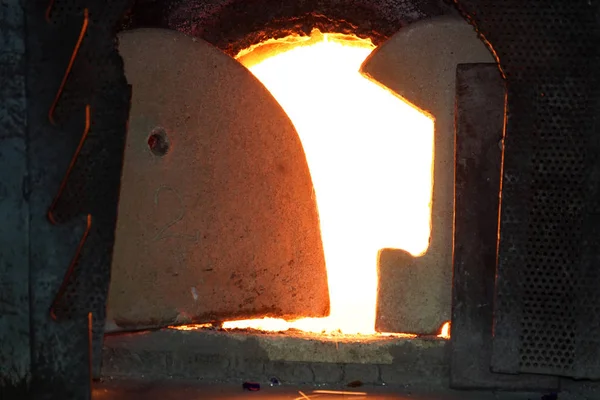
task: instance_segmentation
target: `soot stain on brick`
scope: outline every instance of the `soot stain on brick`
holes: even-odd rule
[[[325,33],[331,32],[353,34],[359,37],[371,39],[376,46],[380,44],[404,26],[421,19],[441,15],[448,12],[448,7],[440,0],[373,0],[366,2],[358,0],[322,0],[318,1],[300,0],[259,0],[251,2],[240,0],[139,0],[124,20],[123,29],[130,29],[144,27],[158,27],[176,30],[205,40],[233,56],[243,49],[271,38],[280,38],[295,34],[309,34],[313,28],[317,28]]]

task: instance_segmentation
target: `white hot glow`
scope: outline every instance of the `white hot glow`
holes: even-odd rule
[[[429,245],[431,210],[433,147],[433,119],[389,91],[358,73],[360,66],[374,48],[370,41],[347,36],[322,34],[315,30],[311,37],[281,51],[263,52],[258,59],[244,56],[239,58],[276,98],[295,126],[305,151],[315,190],[320,219],[331,301],[331,314],[328,318],[299,320],[291,323],[270,319],[226,322],[224,328],[243,327],[280,331],[292,327],[314,332],[341,332],[349,334],[373,334],[375,324],[378,252],[383,248],[403,249],[416,256],[425,252]]]

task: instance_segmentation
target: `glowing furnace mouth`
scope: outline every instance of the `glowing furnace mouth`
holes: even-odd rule
[[[289,327],[315,332],[333,332],[373,334],[376,314],[378,252],[385,247],[403,249],[414,255],[424,254],[430,238],[434,123],[432,118],[381,86],[360,74],[360,66],[375,47],[370,41],[347,35],[324,34],[316,30],[308,37],[290,37],[265,43],[243,51],[237,57],[265,86],[278,101],[293,123],[302,142],[315,188],[327,268],[332,315],[323,319],[306,319],[287,324],[283,321],[258,320],[226,322],[224,328],[249,327],[270,330],[284,330]]]

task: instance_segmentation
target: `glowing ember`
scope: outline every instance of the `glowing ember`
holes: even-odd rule
[[[342,332],[346,334],[375,334],[378,252],[385,247],[403,249],[416,256],[424,253],[429,245],[432,182],[433,140],[433,120],[386,89],[362,76],[358,71],[362,63],[375,47],[370,41],[349,36],[324,34],[314,30],[310,38],[289,37],[241,52],[238,57],[269,90],[287,113],[297,130],[305,151],[314,186],[319,213],[328,277],[331,306],[331,316],[319,319],[304,319],[292,322],[270,319],[225,322],[223,328],[251,328],[273,331],[282,331],[292,328],[313,332]]]
[[[449,339],[450,337],[451,323],[449,322],[447,322],[443,324],[443,325],[438,336],[438,337],[446,339]]]
[[[205,323],[207,324],[199,324],[185,325],[169,326],[169,328],[174,329],[188,331],[192,331],[194,330],[211,328],[214,326],[210,323]]]

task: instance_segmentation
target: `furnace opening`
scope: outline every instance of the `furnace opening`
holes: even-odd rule
[[[296,129],[303,145],[313,182],[320,223],[328,277],[331,313],[327,318],[303,319],[291,322],[273,319],[267,319],[225,322],[223,328],[250,328],[275,331],[282,331],[292,328],[317,333],[375,334],[376,302],[378,281],[377,270],[378,252],[384,248],[404,249],[415,256],[422,255],[428,248],[431,229],[432,172],[434,125],[433,119],[396,95],[360,74],[360,66],[375,48],[370,40],[339,34],[323,34],[315,29],[309,37],[294,36],[265,42],[242,51],[236,58],[252,72],[272,94],[286,112]]]

